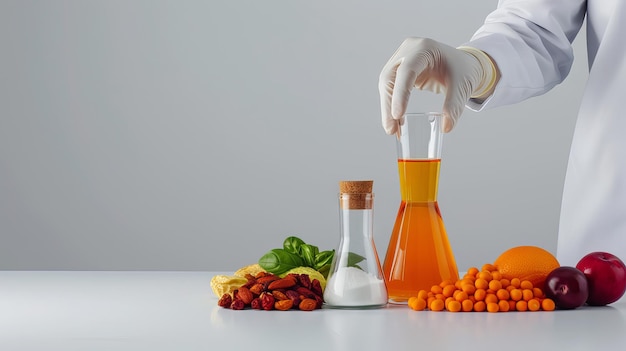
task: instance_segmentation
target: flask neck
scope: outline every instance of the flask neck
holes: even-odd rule
[[[339,195],[340,203],[340,212],[341,234],[342,237],[352,237],[356,240],[361,240],[357,238],[372,237],[373,219],[373,193],[359,194],[345,194],[343,193]]]
[[[401,197],[404,202],[433,202],[437,201],[438,183],[441,159],[398,159],[398,169]]]
[[[339,193],[340,210],[371,210],[373,207],[373,193],[355,193],[351,194],[345,193]]]

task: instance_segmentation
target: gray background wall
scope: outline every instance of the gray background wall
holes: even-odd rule
[[[279,246],[287,235],[297,235],[324,250],[338,244],[337,181],[344,179],[373,179],[375,194],[375,239],[382,260],[399,203],[394,140],[381,129],[377,80],[380,69],[406,36],[426,36],[455,46],[464,43],[498,2],[494,1],[280,1],[276,0],[210,1],[69,1],[2,0],[0,8],[0,269],[66,270],[233,270],[257,260],[265,251]],[[555,252],[561,192],[576,112],[586,76],[583,34],[575,42],[577,58],[568,80],[548,94],[517,105],[479,113],[465,112],[457,129],[445,136],[439,195],[440,206],[460,269],[493,261],[499,252],[514,245],[538,245]],[[410,104],[413,111],[439,109],[440,97],[416,92]]]

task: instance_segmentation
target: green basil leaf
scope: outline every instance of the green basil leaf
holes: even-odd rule
[[[315,263],[314,268],[318,270],[319,271],[321,267],[325,266],[326,265],[330,265],[334,256],[334,250],[326,250],[328,251],[323,251],[318,253],[315,258]]]
[[[283,249],[290,253],[300,255],[301,253],[301,246],[306,244],[303,240],[299,238],[294,236],[290,236],[285,239],[283,243]]]
[[[267,253],[259,259],[259,264],[262,268],[271,273],[276,274],[281,274],[291,269],[298,267],[303,266],[303,260],[299,256],[289,252],[283,249],[272,249]]]
[[[290,269],[303,266],[304,263],[301,257],[295,254],[290,253],[284,250],[279,249],[275,249],[275,251],[277,251],[281,253],[283,255],[279,258],[281,258],[281,262],[282,264],[290,266],[289,269]]]
[[[331,265],[330,263],[322,266],[316,271],[320,272],[327,280]]]
[[[353,267],[358,267],[357,264],[362,261],[365,260],[365,257],[364,257],[352,252],[349,252],[348,257],[348,266]]]
[[[279,270],[280,262],[280,260],[275,252],[271,251],[269,251],[259,259],[258,263],[264,270],[268,272],[273,273],[277,270]]]
[[[315,268],[315,258],[319,250],[317,246],[305,244],[300,247],[300,250],[301,248],[300,255],[304,262],[305,266]]]

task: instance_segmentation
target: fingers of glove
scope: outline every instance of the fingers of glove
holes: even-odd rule
[[[381,104],[381,109],[382,125],[386,133],[390,135],[395,133],[398,131],[399,125],[398,120],[393,119],[391,115],[391,93],[386,93],[380,92]]]
[[[443,111],[442,110],[444,116],[442,128],[445,133],[449,132],[454,128],[462,113],[471,93],[471,86],[469,82],[463,79],[464,80],[449,83],[450,87],[447,91],[444,102]]]
[[[381,102],[381,110],[382,124],[387,134],[393,134],[397,132],[406,111],[411,92],[416,80],[417,73],[400,59],[394,62],[392,58],[384,68],[379,78],[379,91]]]
[[[413,87],[414,87],[418,75],[423,69],[423,65],[418,64],[409,66],[410,65],[402,63],[397,67],[395,80],[391,98],[391,116],[395,119],[400,119],[405,114]]]
[[[451,132],[455,125],[457,120],[450,116],[450,114],[446,113],[444,108],[442,124],[442,131],[445,133]]]
[[[397,51],[386,64],[383,68],[379,77],[379,81],[378,86],[380,98],[382,125],[387,134],[394,134],[397,130],[397,121],[394,120],[391,112],[392,96],[394,88],[396,76],[396,70],[399,62],[396,58]]]
[[[427,52],[434,41],[421,38],[407,38],[398,48],[383,68],[379,78],[379,92],[381,99],[381,110],[383,126],[388,135],[396,132],[398,127],[398,121],[402,119],[406,111],[411,92],[416,83],[417,76],[424,70],[428,63],[423,59],[426,57],[432,57]]]

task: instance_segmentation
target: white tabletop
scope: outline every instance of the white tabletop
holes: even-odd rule
[[[622,301],[607,307],[585,307],[570,311],[486,313],[416,312],[404,306],[394,306],[373,310],[345,310],[323,309],[309,312],[297,311],[264,311],[250,310],[236,311],[218,307],[210,288],[210,277],[221,272],[0,272],[0,351],[76,350],[139,351],[181,350],[255,350],[505,350],[626,350],[626,302]]]

